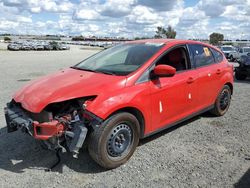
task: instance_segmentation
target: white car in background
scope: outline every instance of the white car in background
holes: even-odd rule
[[[21,45],[13,43],[12,43],[8,45],[7,48],[8,50],[17,51],[21,49]]]
[[[230,59],[230,55],[231,55],[237,52],[236,48],[234,46],[230,45],[223,45],[222,47],[221,45],[221,49],[223,53],[224,53],[226,58],[231,60],[232,62],[233,60],[234,59]]]
[[[230,60],[232,61],[239,60],[242,55],[246,55],[245,56],[249,54],[250,54],[250,47],[241,47],[243,48],[239,48],[237,51],[229,53],[229,55],[228,55]]]

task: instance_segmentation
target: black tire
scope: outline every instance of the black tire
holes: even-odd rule
[[[102,125],[91,133],[88,140],[88,147],[89,153],[93,160],[97,162],[101,166],[107,169],[112,169],[117,167],[127,162],[134,152],[139,142],[139,123],[136,117],[129,113],[125,112],[121,112],[111,116],[111,117],[104,121]]]
[[[231,100],[231,96],[232,92],[230,87],[228,85],[224,85],[224,86],[218,96],[215,102],[214,107],[210,112],[215,115],[218,116],[222,116],[228,111],[230,104]]]
[[[234,59],[232,55],[229,57],[230,61],[230,62],[234,62]]]
[[[238,80],[245,80],[247,76],[246,74],[242,74],[239,70],[236,70],[235,73],[235,78]]]

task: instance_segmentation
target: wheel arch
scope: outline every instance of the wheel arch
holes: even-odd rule
[[[144,137],[145,125],[145,119],[143,113],[138,109],[134,107],[125,107],[123,108],[117,109],[117,110],[110,114],[107,118],[108,118],[115,114],[122,112],[126,112],[131,114],[135,116],[139,122],[140,128],[140,138],[143,138]]]
[[[227,84],[230,88],[232,93],[231,93],[233,96],[233,84],[229,82],[225,83],[226,86]]]

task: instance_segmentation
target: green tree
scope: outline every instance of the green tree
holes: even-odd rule
[[[156,30],[155,38],[170,38],[174,39],[175,38],[177,33],[176,32],[171,26],[168,26],[166,30],[164,27],[157,27],[157,32]]]
[[[218,45],[220,42],[221,41],[225,40],[224,39],[224,35],[220,33],[213,33],[209,36],[210,38],[209,42],[214,45]]]
[[[11,40],[11,38],[6,36],[4,38],[4,42],[10,42]]]
[[[135,37],[134,40],[138,40],[151,39],[153,37],[146,36],[144,37]]]

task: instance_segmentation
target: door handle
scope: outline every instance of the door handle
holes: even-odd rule
[[[221,74],[222,73],[221,69],[217,69],[216,74]]]
[[[187,81],[188,84],[192,83],[196,80],[192,77],[189,77]]]

